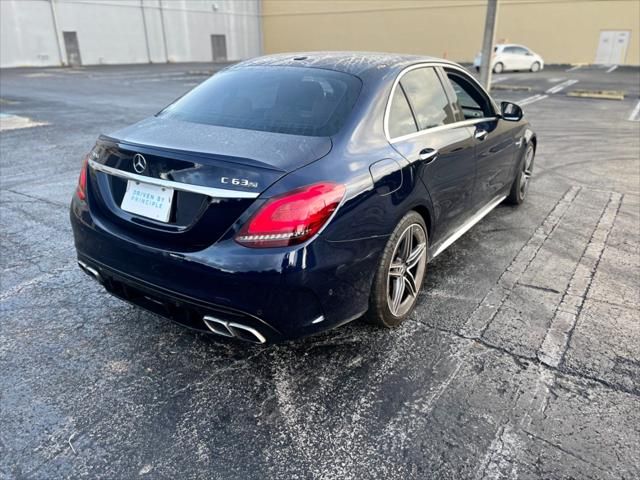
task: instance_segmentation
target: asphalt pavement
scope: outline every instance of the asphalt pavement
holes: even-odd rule
[[[214,68],[208,64],[2,70],[0,79],[0,478],[39,478],[391,479],[571,479],[640,479],[640,73],[640,68],[556,67],[537,73],[506,73],[494,77],[496,99],[520,102],[540,139],[529,196],[521,207],[500,206],[430,264],[416,311],[400,328],[385,332],[359,321],[314,337],[275,346],[258,347],[187,331],[164,319],[112,298],[77,267],[67,211],[82,159],[100,133],[108,133],[156,112],[208,76]],[[623,91],[624,100],[574,98],[566,94],[575,89]]]

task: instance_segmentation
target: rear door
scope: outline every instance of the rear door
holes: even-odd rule
[[[474,143],[471,128],[456,122],[456,116],[448,99],[440,77],[435,67],[419,66],[405,72],[395,86],[386,119],[388,137],[391,144],[407,161],[417,164],[419,174],[429,193],[433,207],[434,220],[431,243],[435,245],[448,236],[463,222],[467,215],[474,187],[475,174]]]
[[[454,104],[454,109],[458,111],[465,123],[471,125],[477,165],[477,174],[473,199],[473,210],[477,210],[506,192],[512,183],[514,171],[514,159],[516,149],[514,133],[511,127],[497,115],[496,108],[490,98],[472,77],[458,69],[450,68],[445,68],[448,90]]]
[[[533,57],[531,53],[527,48],[519,46],[513,47],[514,59],[517,66],[513,68],[520,70],[529,70],[533,61]]]
[[[514,46],[508,46],[503,48],[501,56],[501,60],[504,66],[504,70],[518,70],[522,68],[521,66],[522,62],[521,56],[517,54],[517,48]]]

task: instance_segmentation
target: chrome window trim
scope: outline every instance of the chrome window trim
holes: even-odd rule
[[[418,131],[398,137],[391,138],[389,134],[389,118],[391,102],[396,89],[401,79],[406,73],[419,68],[431,67],[435,68],[440,67],[459,71],[487,96],[495,112],[498,111],[497,106],[486,90],[464,69],[456,65],[443,62],[431,61],[421,63],[412,65],[405,68],[397,75],[392,86],[385,108],[383,120],[383,128],[386,139],[389,143],[393,143],[417,137],[426,133],[431,133],[458,127],[474,125],[481,122],[493,121],[499,118],[497,115],[475,119],[470,119],[430,128]]]
[[[189,184],[141,175],[125,171],[102,164],[90,159],[89,166],[95,170],[125,179],[172,189],[187,192],[200,194],[215,198],[255,198],[259,196],[259,192],[246,192]]]

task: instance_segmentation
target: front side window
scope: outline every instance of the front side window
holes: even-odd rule
[[[462,112],[464,119],[472,119],[488,117],[492,117],[494,114],[493,108],[487,96],[468,79],[464,76],[454,70],[445,69],[448,78],[455,93],[454,103],[457,103],[458,110]]]
[[[311,68],[278,66],[274,67],[246,67],[220,72],[160,112],[158,116],[197,123],[252,130],[309,136],[331,136],[337,133],[345,122],[359,95],[362,83],[357,77],[341,72]]]
[[[408,98],[420,130],[448,124],[455,122],[455,117],[452,109],[447,97],[444,89],[434,68],[425,67],[412,70],[405,74],[402,78],[400,82]]]
[[[389,134],[392,139],[416,132],[417,128],[414,118],[408,103],[404,92],[400,84],[398,84],[395,89],[391,103],[389,112],[388,123]]]

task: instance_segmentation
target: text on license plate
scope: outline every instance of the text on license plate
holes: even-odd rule
[[[120,207],[125,211],[163,222],[168,222],[170,217],[174,190],[169,188],[143,183],[132,180],[128,180],[125,194]]]

